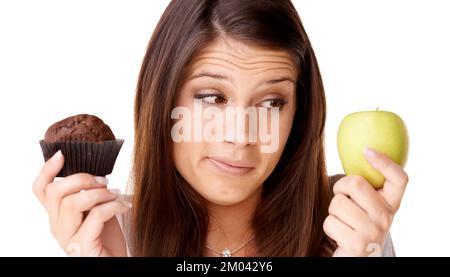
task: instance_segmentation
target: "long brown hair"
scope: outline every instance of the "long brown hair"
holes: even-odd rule
[[[317,61],[309,40],[293,4],[286,0],[173,0],[165,10],[150,40],[140,73],[135,101],[135,132],[134,159],[131,177],[133,188],[132,253],[136,256],[201,256],[208,228],[209,218],[204,199],[183,179],[174,166],[170,132],[172,123],[170,115],[176,101],[177,93],[183,84],[188,66],[197,53],[217,36],[227,36],[237,40],[273,49],[286,50],[291,54],[298,67],[297,92],[297,110],[288,141],[278,165],[263,185],[263,197],[254,217],[255,241],[261,256],[306,256],[329,255],[334,247],[322,230],[322,224],[327,214],[327,209],[330,199],[330,193],[324,159],[323,138],[326,113],[325,95]]]

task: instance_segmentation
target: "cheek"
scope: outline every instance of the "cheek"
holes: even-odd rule
[[[179,142],[181,143],[173,143],[173,153],[174,157],[173,158],[175,166],[178,172],[188,181],[194,179],[195,168],[201,156],[202,150],[201,143]]]
[[[261,154],[261,164],[264,169],[264,173],[265,179],[272,173],[279,161],[283,152],[290,134],[294,115],[293,111],[290,110],[280,116],[279,133],[279,142],[278,147],[273,153]]]
[[[279,135],[280,147],[279,151],[281,152],[283,151],[288,139],[291,132],[292,125],[293,121],[293,115],[291,114],[287,114],[282,116],[281,115],[280,120]]]
[[[274,143],[274,141],[279,141],[276,143],[277,147],[273,149],[274,157],[280,156],[284,149],[291,132],[294,117],[295,113],[295,109],[291,107],[287,107],[287,108],[279,113],[278,123],[277,126],[271,122],[271,128],[270,132],[272,137],[270,143]],[[272,127],[276,127],[273,130]],[[268,144],[267,142],[262,144]]]

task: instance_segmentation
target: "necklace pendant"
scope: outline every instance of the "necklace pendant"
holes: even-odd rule
[[[222,252],[222,257],[231,257],[232,255],[231,250],[227,248],[225,248]]]

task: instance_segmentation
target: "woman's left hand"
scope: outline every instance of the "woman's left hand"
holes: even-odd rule
[[[381,256],[383,245],[395,214],[398,210],[408,181],[408,176],[402,168],[396,163],[383,154],[370,149],[365,154],[366,158],[372,166],[380,172],[386,179],[382,189],[376,190],[370,185],[366,179],[358,175],[346,176],[337,181],[333,188],[334,196],[329,207],[329,215],[325,220],[323,226],[325,233],[337,243],[338,247],[333,256]]]

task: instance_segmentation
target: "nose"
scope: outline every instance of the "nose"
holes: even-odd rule
[[[254,110],[248,108],[246,109],[242,107],[233,108],[225,111],[225,134],[224,139],[226,143],[241,147],[251,146],[257,144],[257,135],[258,127],[257,123],[258,117]]]

